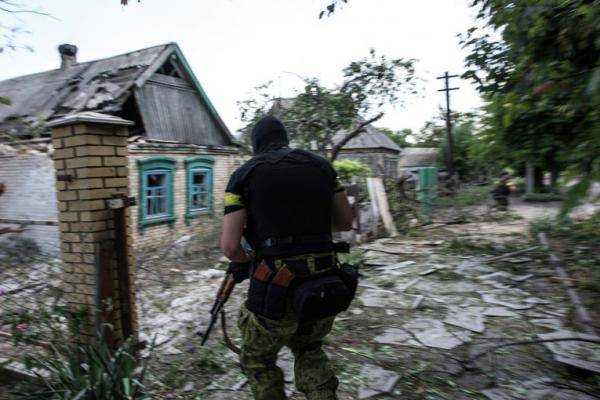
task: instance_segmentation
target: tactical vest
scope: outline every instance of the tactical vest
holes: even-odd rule
[[[244,235],[255,251],[264,257],[277,257],[332,251],[331,229],[333,192],[336,176],[327,161],[311,153],[301,150],[281,149],[263,154],[251,160],[244,168],[245,191],[244,195],[247,206],[247,224]]]
[[[335,174],[327,161],[303,150],[281,149],[260,155],[247,163],[240,179],[246,180],[244,197],[247,204],[247,225],[243,235],[257,254],[258,263],[252,268],[248,299],[246,305],[249,310],[262,317],[273,320],[278,320],[284,317],[288,302],[292,301],[292,307],[299,321],[308,322],[335,315],[347,309],[355,294],[357,283],[357,271],[342,267],[337,263],[336,248],[331,237],[331,226],[335,179]]]

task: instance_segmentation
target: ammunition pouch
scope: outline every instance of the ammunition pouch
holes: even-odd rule
[[[309,322],[336,315],[347,310],[356,293],[358,278],[358,271],[349,266],[339,265],[334,253],[321,256],[310,257],[299,257],[274,261],[264,260],[255,268],[252,274],[246,306],[252,312],[262,317],[272,320],[279,320],[284,317],[289,301],[296,316],[300,322]]]

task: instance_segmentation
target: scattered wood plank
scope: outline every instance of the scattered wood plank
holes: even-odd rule
[[[506,258],[510,258],[519,255],[527,253],[538,249],[541,246],[533,246],[528,248],[514,252],[502,254],[502,255],[490,258],[486,260],[485,261],[485,262],[489,262],[498,261]]]
[[[561,261],[551,250],[549,241],[546,234],[543,232],[539,232],[538,237],[540,242],[549,255],[550,264],[555,268],[556,273],[563,283],[566,289],[567,294],[575,310],[577,318],[587,334],[595,334],[595,333],[590,316],[587,310],[584,306],[577,292],[568,284],[566,282],[572,280],[562,265]]]
[[[398,234],[394,221],[389,209],[389,204],[383,183],[381,178],[367,178],[367,183],[370,197],[372,202],[375,201],[380,215],[383,221],[386,231],[390,237],[397,236]]]

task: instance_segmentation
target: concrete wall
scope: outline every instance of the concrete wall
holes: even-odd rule
[[[54,255],[59,254],[59,230],[57,225],[58,215],[55,191],[55,181],[53,161],[47,153],[37,153],[35,154],[19,154],[8,156],[0,156],[0,183],[4,184],[5,190],[0,197],[0,224],[14,223],[20,221],[24,224],[25,231],[17,236],[33,239],[44,252]]]
[[[140,200],[139,185],[139,173],[137,160],[158,156],[165,156],[176,160],[176,167],[174,181],[174,222],[140,227],[139,222],[139,206],[131,207],[132,229],[135,250],[150,249],[166,245],[186,235],[199,235],[208,241],[217,244],[217,238],[220,231],[223,211],[223,199],[226,186],[230,176],[234,170],[242,164],[242,158],[236,153],[219,152],[187,148],[175,152],[164,149],[143,150],[130,146],[129,153],[129,160],[130,194]],[[213,211],[209,214],[202,214],[193,219],[185,220],[187,192],[186,170],[184,161],[187,157],[208,155],[215,160],[213,167]]]

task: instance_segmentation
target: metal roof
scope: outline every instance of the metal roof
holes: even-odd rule
[[[399,160],[399,167],[404,168],[413,167],[432,166],[436,165],[437,161],[438,149],[436,148],[428,148],[409,147],[402,149]]]
[[[22,76],[6,80],[0,82],[0,95],[10,99],[11,105],[4,107],[0,107],[0,121],[23,117],[32,117],[45,120],[56,114],[61,114],[88,109],[106,109],[117,104],[120,97],[135,83],[135,79],[141,75],[158,57],[170,45],[161,45],[108,58],[86,62],[78,63],[67,69],[56,69],[35,74]]]
[[[364,150],[385,149],[400,153],[403,149],[399,146],[385,134],[372,125],[365,126],[365,132],[360,133],[359,135],[351,139],[343,148],[349,150]],[[340,131],[334,136],[333,141],[335,143],[339,143],[347,133],[344,131]]]

